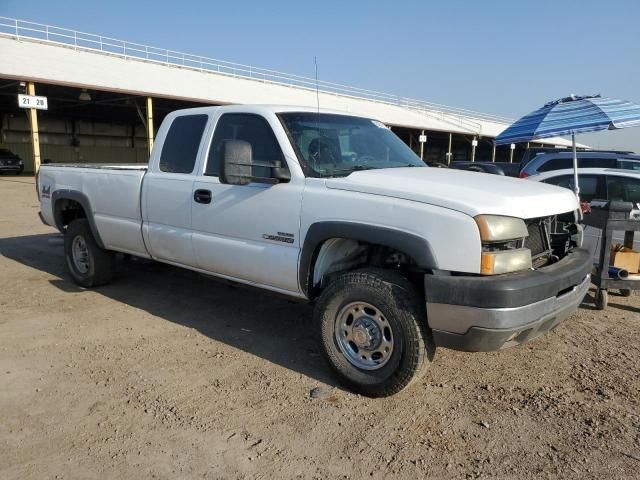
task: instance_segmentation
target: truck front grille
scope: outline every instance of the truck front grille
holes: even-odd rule
[[[527,221],[528,236],[524,242],[524,247],[531,249],[532,261],[532,265],[535,269],[541,267],[547,264],[551,256],[551,248],[549,234],[550,222],[551,218],[540,218]]]

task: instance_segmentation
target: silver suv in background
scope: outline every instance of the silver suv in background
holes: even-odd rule
[[[578,159],[578,165],[579,169],[588,168],[617,169],[633,170],[640,173],[640,155],[630,152],[604,151],[582,151],[577,153]],[[569,151],[562,152],[556,151],[539,153],[521,167],[520,178],[525,178],[541,174],[548,172],[573,168],[573,153]]]
[[[608,201],[616,201],[631,202],[634,206],[640,203],[640,170],[611,169],[595,168],[581,168],[579,172],[580,197],[582,201],[588,202],[594,207],[601,206]],[[573,175],[573,169],[564,169],[545,172],[529,177],[528,179],[562,187],[573,190],[574,186]],[[588,225],[584,232],[584,240],[583,247],[591,251],[596,259],[598,254],[601,231]],[[624,232],[614,232],[614,242],[623,243]],[[636,239],[633,245],[634,249],[640,250],[640,240]]]

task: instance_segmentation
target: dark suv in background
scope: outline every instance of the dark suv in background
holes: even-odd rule
[[[7,149],[0,148],[0,173],[11,173],[20,174],[24,169],[24,164],[21,158]]]

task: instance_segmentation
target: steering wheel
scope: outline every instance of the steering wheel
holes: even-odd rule
[[[329,145],[325,142],[320,140],[314,139],[309,146],[309,156],[315,166],[322,163],[327,163],[327,161],[335,167],[337,165],[337,161]]]

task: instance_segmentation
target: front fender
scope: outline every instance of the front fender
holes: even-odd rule
[[[390,247],[402,252],[412,257],[421,268],[428,269],[434,269],[438,268],[431,246],[426,239],[414,234],[395,229],[353,222],[337,221],[323,221],[312,224],[308,229],[302,248],[299,266],[299,284],[304,294],[308,296],[311,290],[313,275],[313,267],[321,246],[325,241],[334,238],[342,238],[360,241]]]

